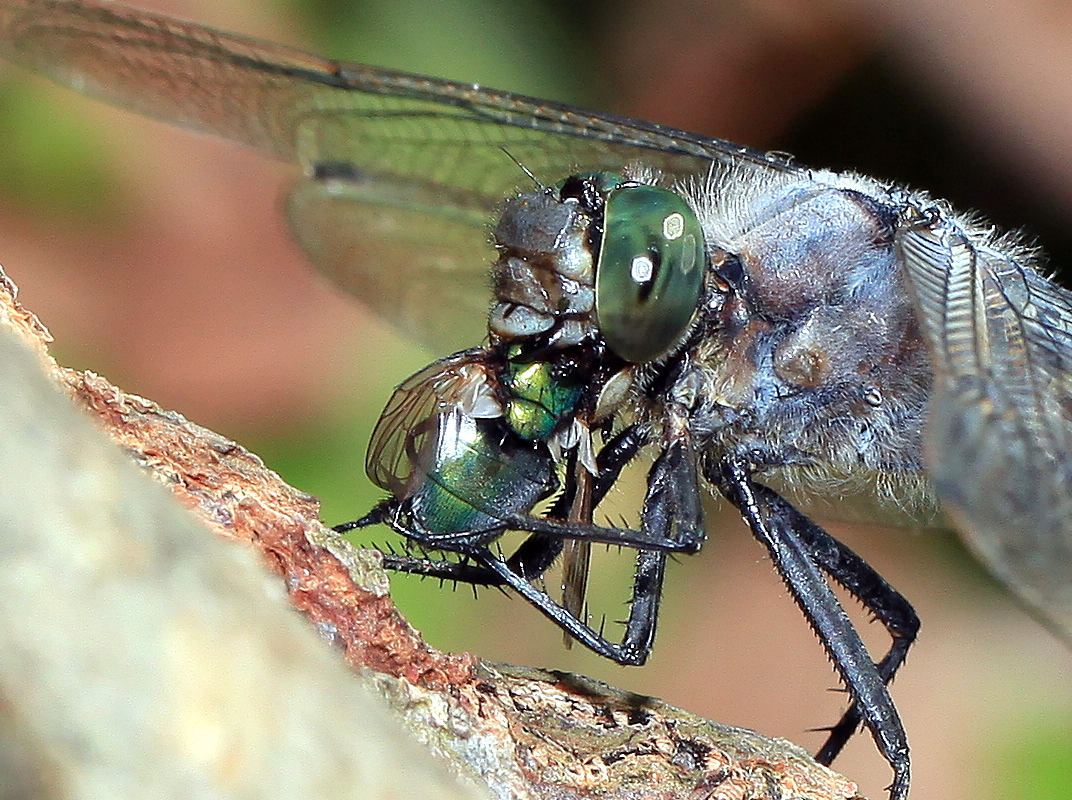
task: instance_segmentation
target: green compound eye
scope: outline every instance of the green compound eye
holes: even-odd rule
[[[685,331],[699,301],[705,264],[704,238],[697,218],[682,196],[665,189],[644,185],[631,185],[613,190],[606,200],[603,238],[596,273],[596,309],[601,331],[608,345],[618,356],[632,363],[643,363],[661,356]]]

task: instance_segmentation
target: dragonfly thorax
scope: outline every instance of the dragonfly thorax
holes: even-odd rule
[[[742,457],[759,470],[801,465],[823,467],[841,473],[914,473],[922,470],[922,436],[932,379],[930,361],[893,243],[894,208],[882,204],[882,187],[875,182],[867,196],[857,190],[859,179],[828,175],[828,182],[787,183],[752,196],[747,191],[706,199],[703,220],[713,245],[711,284],[718,299],[703,306],[702,336],[694,336],[689,352],[700,401],[692,416],[694,432],[713,455]]]

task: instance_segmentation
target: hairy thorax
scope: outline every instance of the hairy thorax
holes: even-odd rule
[[[761,471],[783,472],[806,484],[837,482],[888,483],[890,493],[898,494],[897,484],[918,484],[922,479],[922,431],[932,378],[928,355],[914,316],[909,289],[894,254],[892,211],[881,204],[881,186],[868,180],[866,195],[856,189],[863,179],[824,173],[815,181],[756,186],[738,178],[737,186],[753,187],[753,197],[710,191],[700,219],[712,221],[706,232],[712,253],[711,290],[699,324],[703,332],[691,352],[691,380],[701,385],[692,419],[693,432],[706,458],[740,455]],[[716,188],[727,189],[732,183],[721,179]]]

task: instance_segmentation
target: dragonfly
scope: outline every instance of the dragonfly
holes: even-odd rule
[[[806,168],[785,157],[658,125],[456,82],[329,60],[120,5],[66,0],[0,0],[0,55],[94,97],[195,131],[222,136],[303,167],[286,205],[293,232],[314,264],[409,336],[450,354],[403,382],[388,402],[369,446],[368,473],[388,497],[342,531],[385,523],[426,554],[384,556],[393,569],[513,588],[578,641],[619,663],[642,664],[652,648],[667,555],[700,550],[707,533],[701,497],[709,489],[729,500],[764,547],[841,675],[852,702],[816,757],[829,764],[862,724],[892,768],[891,799],[909,795],[910,761],[906,734],[888,689],[920,627],[912,606],[867,563],[788,500],[800,488],[832,493],[869,485],[893,503],[931,494],[981,562],[1053,631],[1072,641],[1072,321],[1072,294],[1040,275],[1034,251],[928,195],[864,177]],[[539,585],[549,566],[566,552],[583,575],[584,548],[598,541],[635,550],[633,597],[621,642],[588,625],[576,588],[560,604]],[[594,513],[625,467],[645,453],[652,461],[637,527],[598,524]],[[890,633],[890,649],[873,659],[831,589],[831,580],[859,599]],[[526,535],[509,557],[494,548],[506,530]]]

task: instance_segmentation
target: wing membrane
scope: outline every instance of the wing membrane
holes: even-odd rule
[[[427,437],[435,434],[436,416],[447,411],[456,411],[476,419],[500,416],[503,410],[492,394],[493,379],[486,361],[487,351],[477,348],[458,353],[429,365],[404,381],[395,391],[381,415],[371,438],[366,461],[366,472],[374,483],[397,497],[406,496],[412,481],[423,481],[421,459],[429,456],[425,444]]]
[[[712,160],[746,159],[778,169],[787,168],[784,161],[737,145],[636,120],[594,113],[482,87],[326,59],[119,5],[65,0],[3,0],[0,4],[0,30],[4,56],[78,90],[145,115],[227,138],[304,165],[337,157],[363,169],[382,162],[395,173],[425,180],[432,174],[457,187],[486,187],[495,203],[505,195],[493,176],[474,169],[473,149],[519,148],[518,159],[554,169],[553,181],[565,177],[562,167],[625,164],[640,159],[659,162],[672,172],[698,173]],[[506,160],[497,173],[517,183],[517,169]],[[444,159],[440,146],[455,150],[452,158]]]
[[[428,295],[453,299],[470,290],[480,311],[476,323],[462,324],[445,343],[451,347],[473,345],[482,326],[490,295],[483,289],[492,251],[472,245],[488,241],[486,229],[499,202],[530,182],[514,159],[548,185],[576,171],[615,170],[638,160],[677,176],[705,174],[712,162],[746,160],[776,171],[790,170],[784,160],[732,144],[651,124],[567,107],[481,87],[329,60],[118,5],[62,0],[0,0],[0,54],[82,92],[144,115],[201,132],[221,136],[302,165],[308,179],[354,180],[356,189],[339,192],[341,209],[330,210],[319,201],[301,205],[316,193],[305,187],[291,205],[291,219],[315,263],[380,314],[423,342],[445,350],[444,333],[463,310],[432,302],[425,317],[412,312]],[[419,259],[385,292],[379,288],[384,272],[396,271],[415,250],[403,225],[420,232]],[[374,217],[382,222],[393,216],[397,224],[373,226],[335,246],[325,240],[326,222],[353,231]],[[420,277],[423,264],[454,264]],[[448,232],[451,227],[472,227],[469,235]]]
[[[483,341],[487,336],[487,316],[491,295],[488,269],[495,253],[491,245],[491,229],[467,220],[465,209],[416,205],[399,196],[396,185],[380,185],[368,180],[302,180],[288,197],[287,212],[295,238],[317,266],[335,283],[389,319],[401,331],[430,348],[432,352],[456,351]]]
[[[979,237],[968,236],[952,219],[919,217],[905,220],[898,242],[935,363],[935,384],[931,402],[925,457],[938,494],[966,542],[1000,579],[1067,638],[1072,638],[1072,470],[1072,294],[1039,276],[1021,258],[990,247]]]
[[[473,153],[507,148],[534,172],[553,171],[549,183],[563,178],[570,168],[615,168],[640,159],[676,174],[702,173],[711,161],[745,159],[779,170],[789,169],[783,161],[734,144],[639,121],[590,112],[482,87],[324,59],[122,6],[60,0],[3,0],[0,4],[0,35],[5,56],[82,92],[160,120],[234,140],[308,167],[324,161],[344,161],[363,171],[386,171],[420,181],[473,189],[495,203],[524,178],[509,159]]]

